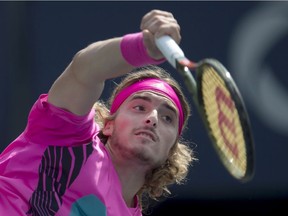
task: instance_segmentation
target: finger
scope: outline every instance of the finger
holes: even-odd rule
[[[173,18],[173,14],[169,12],[155,9],[149,12],[145,15],[143,16],[142,21],[143,22],[145,23],[148,19],[149,20],[154,17],[157,16],[169,17]]]
[[[148,30],[144,30],[143,33],[143,41],[147,50],[148,53],[150,57],[155,58],[153,59],[158,59],[163,58],[163,56],[161,52],[157,47],[155,42],[154,35],[150,32]]]
[[[171,23],[167,24],[163,24],[157,31],[154,35],[155,38],[158,38],[164,35],[168,35],[172,37],[177,44],[180,44],[181,38],[180,30],[181,30],[179,25],[177,24],[171,25]]]
[[[172,37],[175,41],[175,42],[179,44],[181,40],[180,29],[180,27],[177,21],[170,12],[163,11],[157,10],[152,10],[143,17],[140,27],[142,31],[147,30],[155,37],[157,38],[164,35],[168,35]]]
[[[179,25],[177,21],[174,19],[168,18],[164,18],[162,17],[161,19],[157,18],[158,19],[152,19],[147,22],[143,27],[145,27],[141,30],[147,30],[157,38],[161,37],[159,36],[167,35],[171,36],[175,41],[175,42],[179,44],[181,40],[180,30],[181,30]]]
[[[154,17],[150,19],[145,21],[146,22],[142,22],[140,27],[142,30],[147,29],[151,32],[154,33],[162,26],[160,25],[166,24],[170,24],[168,23],[174,24],[178,24],[176,19],[172,18],[172,17],[154,16]]]
[[[147,30],[144,30],[143,33],[143,41],[146,47],[149,48],[155,46],[156,46],[155,43],[154,39],[154,35]]]

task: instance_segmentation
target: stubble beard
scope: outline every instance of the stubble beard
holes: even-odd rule
[[[114,152],[116,152],[121,155],[121,157],[125,159],[130,160],[146,165],[148,165],[150,163],[151,166],[151,157],[148,155],[143,147],[140,146],[145,145],[146,145],[144,140],[142,140],[142,143],[135,145],[129,145],[129,143],[125,143],[125,142],[121,140],[121,132],[115,128],[110,139],[111,139],[110,143],[110,147],[114,149]]]

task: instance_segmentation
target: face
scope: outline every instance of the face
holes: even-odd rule
[[[175,143],[178,136],[178,112],[176,107],[172,101],[166,97],[163,96],[156,93],[146,91],[134,94],[127,98],[119,108],[115,120],[108,122],[103,131],[105,135],[109,135],[109,145],[114,155],[121,155],[123,158],[135,160],[140,163],[142,163],[151,167],[157,167],[165,162],[168,157],[169,152],[171,148]]]

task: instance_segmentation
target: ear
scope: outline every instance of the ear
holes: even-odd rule
[[[108,136],[112,135],[112,134],[114,127],[114,121],[110,121],[106,123],[103,129],[104,130],[102,130],[104,135]]]

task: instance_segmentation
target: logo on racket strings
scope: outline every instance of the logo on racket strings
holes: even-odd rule
[[[227,96],[223,90],[219,86],[215,88],[215,93],[218,110],[218,125],[224,142],[226,146],[235,157],[238,158],[238,148],[236,143],[235,142],[237,134],[236,131],[235,121],[234,117],[236,109],[234,103],[231,99],[231,97]]]

